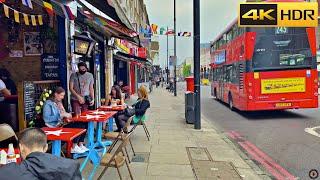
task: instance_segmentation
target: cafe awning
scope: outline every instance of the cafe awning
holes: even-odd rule
[[[140,41],[137,33],[134,31],[119,23],[105,18],[101,16],[96,14],[86,7],[84,6],[80,9],[78,9],[78,16],[76,20],[89,25],[109,37],[114,37],[118,38],[125,39],[136,44],[140,45]]]
[[[119,56],[123,56],[121,57],[125,58],[135,61],[143,63],[145,63],[149,61],[145,58],[143,58],[132,55],[121,52],[117,52],[116,55]]]
[[[152,66],[152,64],[148,59],[135,56],[121,52],[117,52],[114,56],[114,58],[124,61],[125,61],[138,64],[139,65],[144,65],[148,67]]]
[[[132,26],[125,21],[125,17],[121,16],[119,16],[117,12],[119,12],[118,8],[116,7],[119,7],[114,4],[113,0],[85,0],[89,3],[94,6],[102,12],[109,16],[110,17],[117,22],[126,27],[129,28]]]

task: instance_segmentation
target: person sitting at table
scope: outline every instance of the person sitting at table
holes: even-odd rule
[[[43,118],[46,125],[46,126],[51,128],[56,127],[60,127],[62,126],[66,128],[76,128],[87,129],[87,123],[77,122],[71,122],[67,124],[65,124],[64,120],[68,120],[67,119],[72,117],[72,115],[71,114],[66,112],[65,108],[63,106],[62,101],[64,98],[65,94],[65,90],[61,87],[57,87],[53,94],[52,95],[45,103],[43,109]],[[71,153],[83,153],[89,150],[88,148],[84,146],[84,140],[86,135],[85,133],[74,139],[74,143],[72,149],[71,148]]]
[[[11,93],[7,88],[4,82],[0,79],[0,102],[4,100],[4,98],[8,97],[12,94]]]
[[[0,179],[7,180],[33,180],[37,179],[48,180],[81,180],[82,178],[80,171],[79,172],[80,164],[73,160],[55,156],[51,154],[46,153],[48,146],[47,141],[47,137],[45,133],[42,129],[38,128],[29,128],[22,131],[18,137],[19,141],[19,145],[21,156],[23,160],[20,164],[14,163],[10,163],[1,167],[0,170]]]
[[[112,86],[110,94],[108,95],[107,104],[109,106],[113,105],[113,103],[116,103],[118,105],[124,105],[124,99],[122,95],[120,87],[116,85],[115,85],[113,86]]]
[[[147,90],[145,86],[141,86],[138,90],[138,98],[137,102],[132,105],[132,109],[133,107],[135,111],[135,114],[134,123],[138,123],[137,120],[142,118],[146,112],[149,107],[150,109],[150,103],[148,99],[148,94]],[[114,118],[118,129],[117,128],[116,132],[120,132],[122,128],[123,128],[130,117],[125,113],[123,114],[121,114]]]
[[[17,87],[15,83],[11,78],[11,76],[10,72],[6,69],[0,69],[0,78],[5,84],[7,89],[10,91],[11,95],[17,95]]]

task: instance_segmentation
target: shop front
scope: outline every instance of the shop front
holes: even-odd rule
[[[7,0],[0,4],[0,72],[5,72],[8,77],[4,80],[7,87],[11,92],[12,96],[6,98],[0,102],[0,111],[1,123],[8,123],[16,131],[23,129],[28,126],[33,126],[40,111],[36,111],[36,106],[45,100],[43,94],[47,90],[52,89],[56,86],[62,86],[66,89],[66,43],[65,22],[65,15],[58,12],[51,14],[41,5],[34,3],[32,8],[24,5],[20,2],[12,0]]]
[[[114,44],[116,48],[114,56],[114,76],[115,84],[120,81],[123,81],[125,86],[127,86],[130,90],[130,94],[132,94],[136,93],[138,86],[138,82],[139,84],[142,80],[143,81],[145,82],[146,78],[143,66],[144,66],[144,63],[148,62],[146,59],[146,48],[140,47],[136,45],[125,40],[117,39],[115,39]],[[117,65],[119,64],[123,64],[121,66]]]
[[[99,106],[100,99],[105,98],[111,90],[111,86],[119,81],[123,81],[125,85],[130,84],[130,80],[128,76],[129,69],[130,67],[127,59],[124,59],[113,54],[116,44],[118,45],[120,50],[125,53],[129,53],[130,49],[120,43],[116,39],[121,36],[122,38],[129,39],[125,41],[127,42],[131,41],[134,42],[137,35],[135,32],[116,22],[105,18],[95,13],[90,9],[83,4],[79,3],[82,5],[81,8],[78,8],[78,16],[76,20],[75,27],[75,36],[85,30],[90,32],[93,39],[97,42],[94,48],[93,52],[90,57],[85,57],[83,60],[83,57],[75,57],[72,61],[74,67],[79,61],[86,61],[90,67],[91,71],[94,75],[96,81],[95,85],[96,95],[97,93],[96,102],[96,106]],[[75,67],[72,71],[76,71]]]

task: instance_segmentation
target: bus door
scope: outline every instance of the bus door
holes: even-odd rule
[[[220,73],[219,84],[219,99],[223,100],[224,90],[224,86],[225,82],[224,84],[225,78],[225,68],[224,66],[220,68],[219,69]]]

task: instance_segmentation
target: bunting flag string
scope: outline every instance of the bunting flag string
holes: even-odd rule
[[[20,12],[17,10],[10,7],[5,4],[0,0],[0,4],[1,3],[3,4],[3,8],[5,16],[5,17],[10,18],[10,11],[13,12],[13,18],[15,22],[20,23],[21,23],[20,17],[23,17],[23,22],[24,20],[25,25],[30,25],[30,20],[31,18],[31,23],[33,26],[42,25],[43,25],[43,15],[28,14]],[[3,1],[5,0],[1,0]]]
[[[152,35],[175,35],[175,33],[173,29],[168,29],[168,31],[165,27],[161,27],[159,32],[158,34],[158,30],[159,26],[155,24],[152,24],[151,27],[152,33],[151,31]],[[191,37],[192,35],[192,33],[190,32],[185,32],[181,31],[183,32],[179,32],[178,31],[177,36],[184,37]],[[147,31],[142,28],[141,27],[140,33],[146,34],[144,35],[147,36],[146,32]]]
[[[47,12],[49,16],[54,16],[56,8],[61,9],[64,16],[66,18],[69,20],[75,20],[76,16],[77,15],[74,15],[71,9],[68,5],[64,5],[63,3],[53,2],[50,1],[52,0],[42,0],[42,5],[46,12]],[[32,0],[21,0],[22,4],[32,9],[33,9]],[[8,15],[9,17],[8,11],[5,11],[5,15],[9,18]],[[2,3],[4,4],[6,0],[0,0],[0,3]],[[22,13],[18,11],[20,14]],[[60,7],[55,7],[58,6]],[[57,6],[54,6],[55,5]]]

